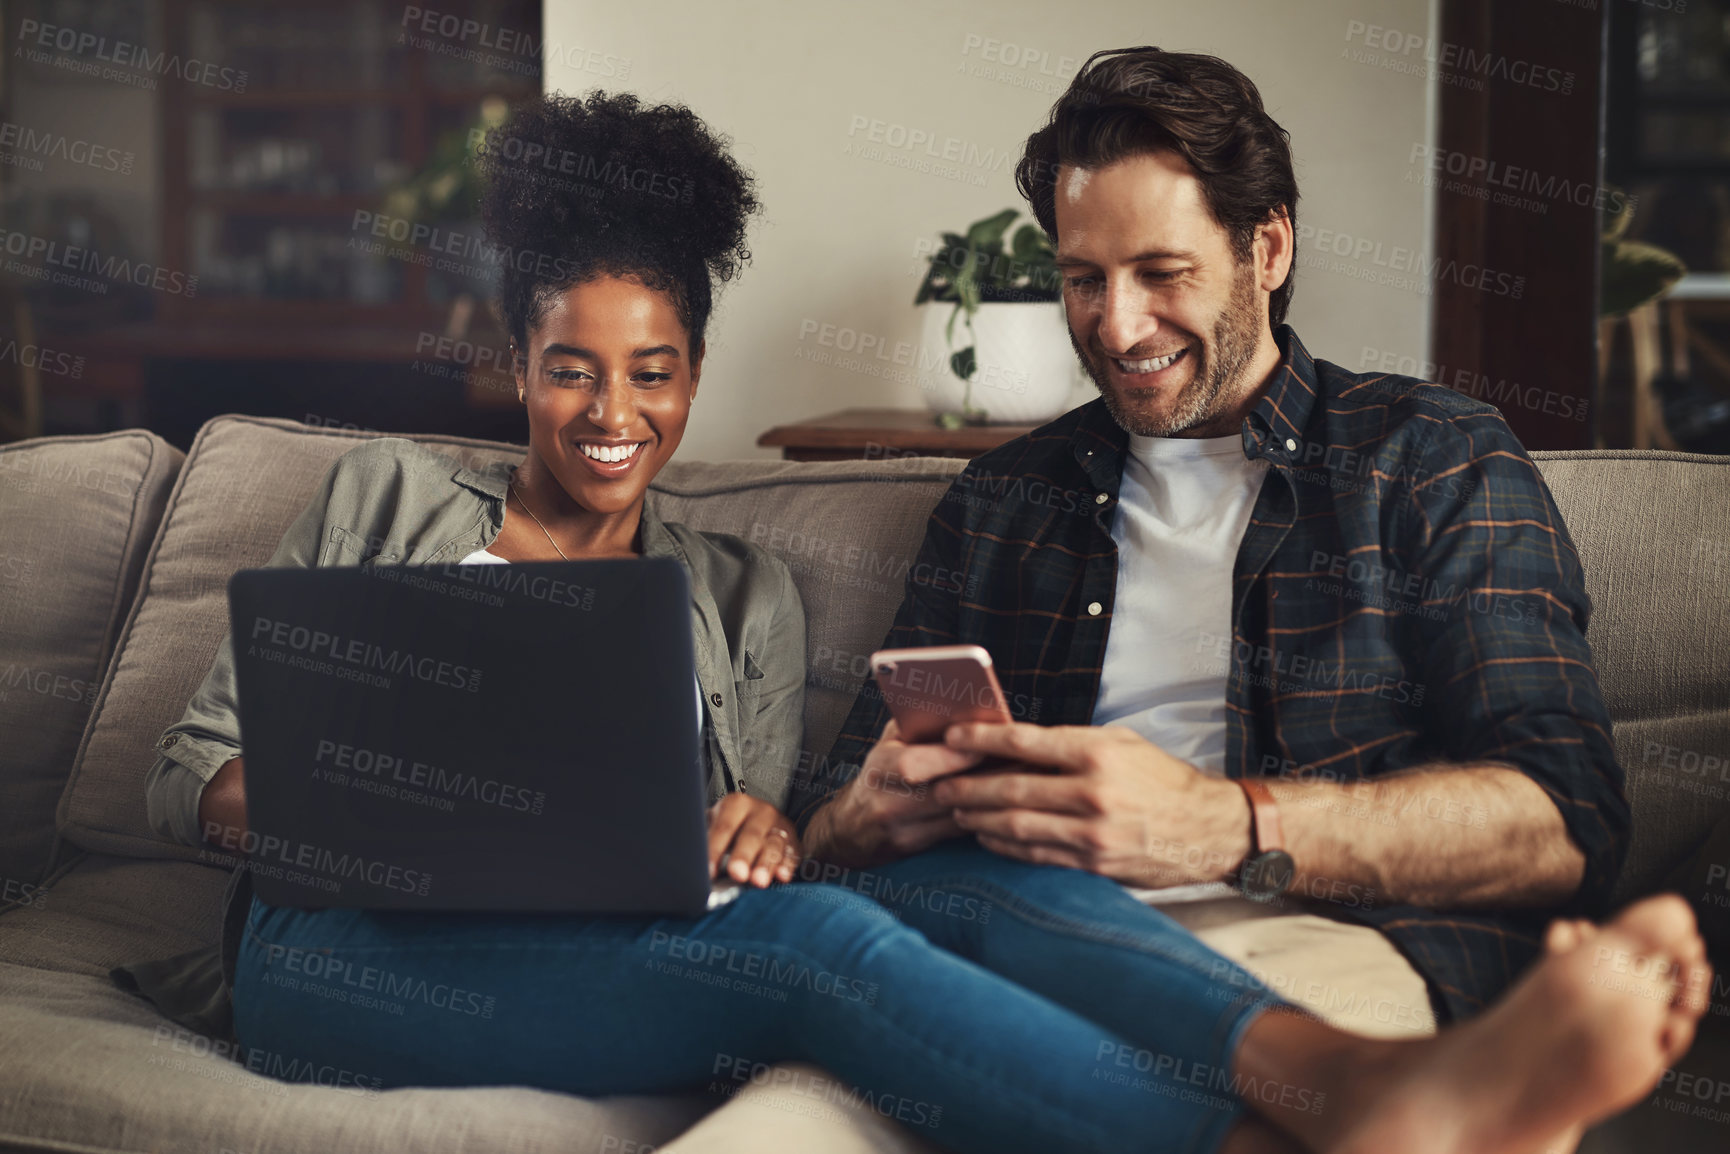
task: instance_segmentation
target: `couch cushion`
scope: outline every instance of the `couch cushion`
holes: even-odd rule
[[[759,1065],[748,1069],[739,1064],[710,1087],[730,1097],[729,1105],[714,1112],[662,1150],[658,1154],[940,1154],[943,1150],[921,1132],[885,1118],[883,1106],[849,1090],[821,1068],[801,1063],[784,1063],[773,1066]]]
[[[1594,614],[1587,633],[1614,726],[1617,757],[1627,773],[1627,795],[1634,814],[1633,845],[1614,896],[1617,904],[1654,889],[1730,808],[1730,458],[1655,451],[1581,451],[1532,454],[1554,495],[1581,556]]]
[[[706,1094],[588,1099],[522,1087],[375,1090],[364,1071],[325,1071],[323,1085],[291,1084],[254,1071],[273,1069],[269,1055],[252,1055],[250,1066],[214,1050],[210,1040],[167,1023],[147,1002],[117,989],[104,977],[0,963],[0,1148],[95,1152],[159,1151],[163,1154],[208,1154],[224,1150],[269,1154],[321,1154],[349,1150],[372,1154],[501,1150],[566,1154],[652,1149],[685,1130],[713,1107]]]
[[[21,442],[0,448],[0,646],[0,830],[0,903],[30,895],[47,868],[54,838],[54,813],[140,572],[184,454],[154,434],[135,430],[95,436],[69,436]]]
[[[172,861],[150,861],[86,854],[26,904],[0,915],[0,963],[63,971],[106,979],[111,968],[149,958],[166,958],[220,941],[223,892],[230,872],[219,867]]]

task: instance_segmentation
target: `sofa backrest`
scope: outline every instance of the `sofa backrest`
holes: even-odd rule
[[[20,898],[46,871],[54,842],[54,813],[152,539],[184,454],[153,433],[132,430],[102,435],[41,438],[0,446],[0,736],[0,905]]]
[[[1618,902],[1654,890],[1718,821],[1730,820],[1730,458],[1657,451],[1596,451],[1532,453],[1553,494],[1580,553],[1594,612],[1587,633],[1614,726],[1618,760],[1627,772],[1627,793],[1635,818],[1632,846],[1615,894]]]

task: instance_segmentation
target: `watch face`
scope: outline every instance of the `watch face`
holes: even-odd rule
[[[1289,888],[1295,875],[1295,861],[1285,850],[1271,850],[1256,855],[1246,860],[1240,871],[1240,886],[1246,897],[1261,902],[1273,902]]]

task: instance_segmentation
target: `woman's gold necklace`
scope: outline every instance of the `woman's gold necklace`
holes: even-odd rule
[[[513,480],[510,487],[516,492],[519,503],[541,529],[548,540],[559,554],[562,559],[569,561],[568,557],[563,552],[539,518],[527,504],[519,488]]]

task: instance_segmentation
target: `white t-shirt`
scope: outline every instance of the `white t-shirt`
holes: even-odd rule
[[[1225,763],[1225,697],[1230,658],[1219,658],[1217,638],[1230,636],[1233,564],[1269,464],[1245,459],[1240,435],[1216,438],[1152,438],[1130,435],[1112,533],[1118,549],[1117,589],[1092,724],[1122,724],[1207,773],[1222,776]],[[1139,900],[1155,905],[1230,897],[1237,892],[1226,883],[1211,882],[1157,889],[1126,888]]]
[[[1223,775],[1225,760],[1225,698],[1230,659],[1220,656],[1217,638],[1230,636],[1234,561],[1269,464],[1245,459],[1240,434],[1215,438],[1153,438],[1130,435],[1112,534],[1118,549],[1117,589],[1092,724],[1127,725],[1161,748],[1211,774]]]
[[[510,564],[507,560],[491,553],[483,548],[470,553],[460,560],[458,564]],[[700,733],[702,725],[703,711],[703,706],[700,682],[694,679],[694,684],[696,696],[696,723]]]

